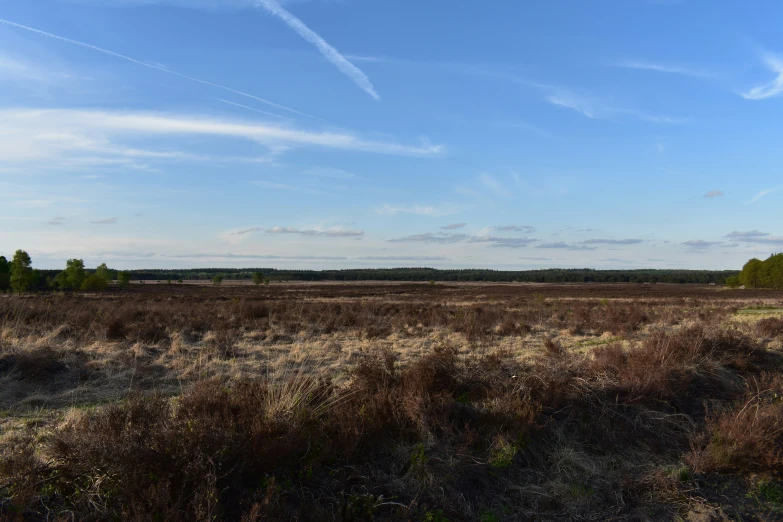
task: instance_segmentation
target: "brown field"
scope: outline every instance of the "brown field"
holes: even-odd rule
[[[219,287],[192,282],[169,285],[150,282],[100,294],[0,295],[0,517],[12,520],[409,520],[413,521],[600,520],[783,520],[783,291],[737,290],[698,285],[401,283],[277,283],[260,287],[226,281]]]

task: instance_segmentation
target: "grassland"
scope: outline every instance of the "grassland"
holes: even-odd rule
[[[783,520],[783,292],[684,285],[599,285],[364,283],[244,285],[146,284],[100,294],[0,295],[0,517],[15,520],[479,520]]]

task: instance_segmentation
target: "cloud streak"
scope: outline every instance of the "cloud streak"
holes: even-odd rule
[[[304,39],[315,46],[327,60],[337,67],[341,72],[353,80],[359,87],[376,100],[381,100],[377,92],[367,76],[358,68],[350,62],[338,51],[291,13],[282,7],[277,0],[258,0],[258,5],[263,7],[269,13],[279,18]]]
[[[97,52],[171,75],[197,83],[226,91],[241,96],[255,100],[275,108],[291,112],[305,117],[323,120],[317,117],[248,93],[223,85],[201,79],[160,66],[152,64],[103,48],[90,44],[58,35],[0,18],[0,23],[42,36]]]
[[[327,230],[307,229],[300,229],[289,227],[281,227],[277,226],[266,230],[266,233],[271,234],[289,234],[307,236],[313,236],[333,238],[359,238],[364,236],[364,230],[358,230],[330,229]]]
[[[777,188],[773,188],[765,189],[756,194],[752,199],[746,202],[746,204],[752,204],[756,202],[762,198],[772,193],[776,192],[780,190],[780,187],[775,187]]]
[[[680,65],[665,64],[639,60],[631,60],[611,63],[615,67],[640,70],[679,75],[698,78],[710,78],[714,75],[706,71]]]
[[[777,76],[768,83],[752,88],[747,91],[739,93],[743,98],[750,100],[761,100],[777,96],[783,93],[783,62],[776,56],[770,53],[765,53],[762,59],[769,70]]]
[[[151,159],[186,159],[182,153],[147,151],[125,147],[115,148],[109,138],[129,138],[197,135],[241,139],[265,145],[275,152],[293,146],[311,146],[396,155],[423,156],[439,155],[445,150],[441,146],[429,144],[414,146],[385,142],[365,140],[348,133],[311,131],[268,124],[201,116],[142,112],[120,112],[62,109],[0,109],[0,120],[4,124],[0,129],[0,159],[4,162],[24,161],[44,157],[62,157],[65,153],[95,150],[125,157],[143,157]]]

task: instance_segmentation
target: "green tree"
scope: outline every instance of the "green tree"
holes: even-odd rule
[[[121,289],[126,287],[130,282],[131,276],[130,272],[126,271],[122,271],[118,273],[118,284]]]
[[[105,290],[108,286],[108,281],[96,273],[89,275],[85,277],[81,284],[80,288],[85,291],[101,291]]]
[[[252,274],[252,280],[255,285],[260,285],[264,283],[264,274],[260,272],[256,272]]]
[[[738,275],[734,275],[729,277],[725,279],[725,285],[731,288],[736,288],[740,286],[740,279]]]
[[[81,289],[84,281],[86,277],[86,273],[83,260],[79,259],[69,259],[66,264],[66,268],[64,271],[64,287],[68,289],[77,290]]]
[[[103,279],[108,283],[113,279],[111,272],[105,263],[103,263],[96,268],[95,275]]]
[[[14,292],[21,293],[29,289],[32,283],[33,275],[31,264],[31,259],[28,253],[22,250],[16,250],[10,266],[10,286]]]
[[[4,256],[0,256],[0,291],[5,291],[10,289],[10,265]]]
[[[761,284],[761,274],[763,266],[763,262],[755,258],[748,261],[744,266],[739,276],[740,282],[743,285],[747,288],[758,288]]]
[[[221,285],[223,281],[223,277],[219,275],[217,275],[212,278],[212,280],[213,284],[217,286]]]

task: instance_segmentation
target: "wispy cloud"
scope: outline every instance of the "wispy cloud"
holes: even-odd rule
[[[582,244],[589,245],[629,245],[642,243],[644,241],[641,239],[589,239],[582,242]]]
[[[451,224],[440,227],[443,230],[453,230],[465,228],[464,227],[468,224],[464,223],[453,223],[455,224]]]
[[[773,188],[765,189],[759,192],[750,200],[745,203],[747,204],[752,204],[756,202],[762,198],[772,193],[779,191],[782,187],[777,187]]]
[[[30,63],[26,60],[0,52],[0,83],[8,80],[29,81],[47,83],[57,82],[67,80],[72,75],[54,70],[50,67],[42,67],[37,64]]]
[[[756,230],[752,230],[750,231],[733,231],[725,236],[726,237],[731,239],[740,241],[753,240],[771,235],[767,233]]]
[[[479,181],[483,186],[494,194],[498,196],[506,198],[510,198],[512,195],[508,189],[495,177],[487,173],[482,173],[479,177]]]
[[[783,60],[771,53],[766,52],[763,56],[763,62],[770,71],[776,75],[773,80],[765,84],[752,88],[747,91],[738,93],[744,98],[751,100],[761,100],[777,96],[783,93]]]
[[[252,227],[250,228],[244,229],[229,233],[231,235],[237,235],[242,236],[263,230],[259,227]]]
[[[281,190],[297,192],[301,192],[315,194],[331,195],[331,193],[324,191],[307,187],[264,181],[256,181],[252,183],[259,187],[274,190]]]
[[[280,226],[266,229],[266,233],[271,234],[292,234],[306,236],[315,236],[333,238],[359,238],[365,235],[363,230],[329,229],[324,230],[316,229],[301,229],[289,227],[278,227]]]
[[[273,153],[295,146],[320,147],[395,155],[430,156],[441,154],[444,149],[440,146],[428,144],[410,146],[395,143],[365,140],[349,133],[321,132],[243,121],[200,116],[139,112],[118,112],[59,109],[36,110],[32,109],[0,109],[0,163],[26,162],[45,159],[51,164],[54,159],[81,158],[85,151],[100,155],[94,159],[129,162],[139,160],[182,160],[202,158],[200,154],[186,154],[176,151],[152,151],[114,144],[113,140],[156,139],[158,143],[161,136],[175,137],[192,135],[215,136],[244,140],[264,145]]]
[[[351,179],[359,177],[350,172],[340,169],[335,168],[315,167],[302,172],[304,175],[316,177],[336,179]]]
[[[547,97],[547,101],[554,105],[570,109],[575,111],[590,119],[597,119],[602,117],[596,109],[592,100],[574,94],[566,91],[561,91],[552,94]]]
[[[289,117],[253,108],[246,105],[226,100],[219,98],[215,98],[215,100],[225,104],[237,107],[254,112],[265,115],[286,120],[291,121],[295,121],[294,119]]]
[[[503,226],[498,226],[490,227],[491,230],[503,232],[516,232],[528,234],[532,233],[536,231],[535,227],[530,226],[508,225]]]
[[[193,254],[184,254],[162,255],[160,257],[176,259],[224,259],[228,260],[239,259],[279,260],[316,260],[343,261],[349,258],[342,256],[285,255],[269,255],[247,254],[236,254],[232,253],[224,254],[215,254],[195,253]]]
[[[724,192],[720,190],[712,190],[708,192],[702,197],[706,198],[711,199],[724,196]]]
[[[109,217],[111,218],[107,218],[95,220],[91,221],[92,224],[105,225],[112,225],[117,223],[119,218],[115,217]]]
[[[498,237],[487,235],[480,235],[480,236],[458,233],[438,232],[436,233],[425,233],[412,235],[388,240],[390,242],[417,242],[426,243],[449,244],[464,242],[471,243],[486,243],[489,247],[496,248],[523,248],[538,241],[538,239],[530,238],[520,238]]]
[[[328,61],[335,65],[338,69],[349,77],[363,90],[375,99],[380,100],[379,96],[369,79],[362,71],[346,59],[342,54],[329,44],[320,36],[305,25],[302,21],[285,9],[275,0],[258,0],[259,4],[265,8],[269,13],[281,19],[304,39],[315,46]]]
[[[444,233],[421,233],[388,240],[390,242],[414,242],[431,243],[448,244],[466,241],[472,237],[472,236],[466,234]]]
[[[552,139],[556,139],[556,136],[552,133],[537,126],[526,122],[517,120],[517,121],[508,122],[504,122],[503,124],[513,128],[522,129],[533,133],[546,138]]]
[[[57,226],[62,225],[65,223],[66,219],[65,217],[59,216],[53,218],[47,222],[48,225],[52,225]]]
[[[156,70],[161,72],[204,85],[223,90],[241,96],[249,98],[279,109],[284,110],[303,116],[311,118],[322,119],[311,115],[272,101],[223,85],[184,74],[162,66],[149,63],[103,48],[87,43],[68,38],[0,18],[0,23],[73,45],[92,50],[97,52],[133,63],[137,65]]]
[[[458,213],[458,209],[450,205],[429,206],[425,205],[408,205],[396,206],[388,204],[385,204],[375,210],[376,213],[384,215],[409,214],[437,217]]]
[[[543,249],[559,249],[573,251],[593,251],[598,249],[596,247],[592,247],[585,245],[580,245],[570,244],[563,242],[554,242],[552,243],[545,243],[537,246],[536,248]]]
[[[664,115],[652,114],[632,108],[614,106],[600,99],[581,95],[565,90],[557,90],[545,98],[549,103],[575,111],[590,119],[611,119],[618,116],[632,117],[649,123],[677,125],[685,124],[690,122],[690,118],[681,118]]]
[[[449,258],[442,256],[366,256],[362,257],[358,257],[357,260],[378,261],[445,261],[449,259]]]
[[[704,70],[687,66],[661,63],[639,60],[627,60],[623,61],[612,62],[611,65],[615,67],[649,71],[700,78],[710,78],[714,76],[712,73]]]
[[[682,243],[682,246],[684,246],[691,250],[705,250],[717,245],[721,245],[721,242],[700,240],[690,240]]]
[[[783,237],[777,236],[772,236],[770,233],[762,232],[755,230],[749,231],[734,231],[726,235],[725,237],[733,241],[743,243],[747,243],[768,245],[783,246]]]

